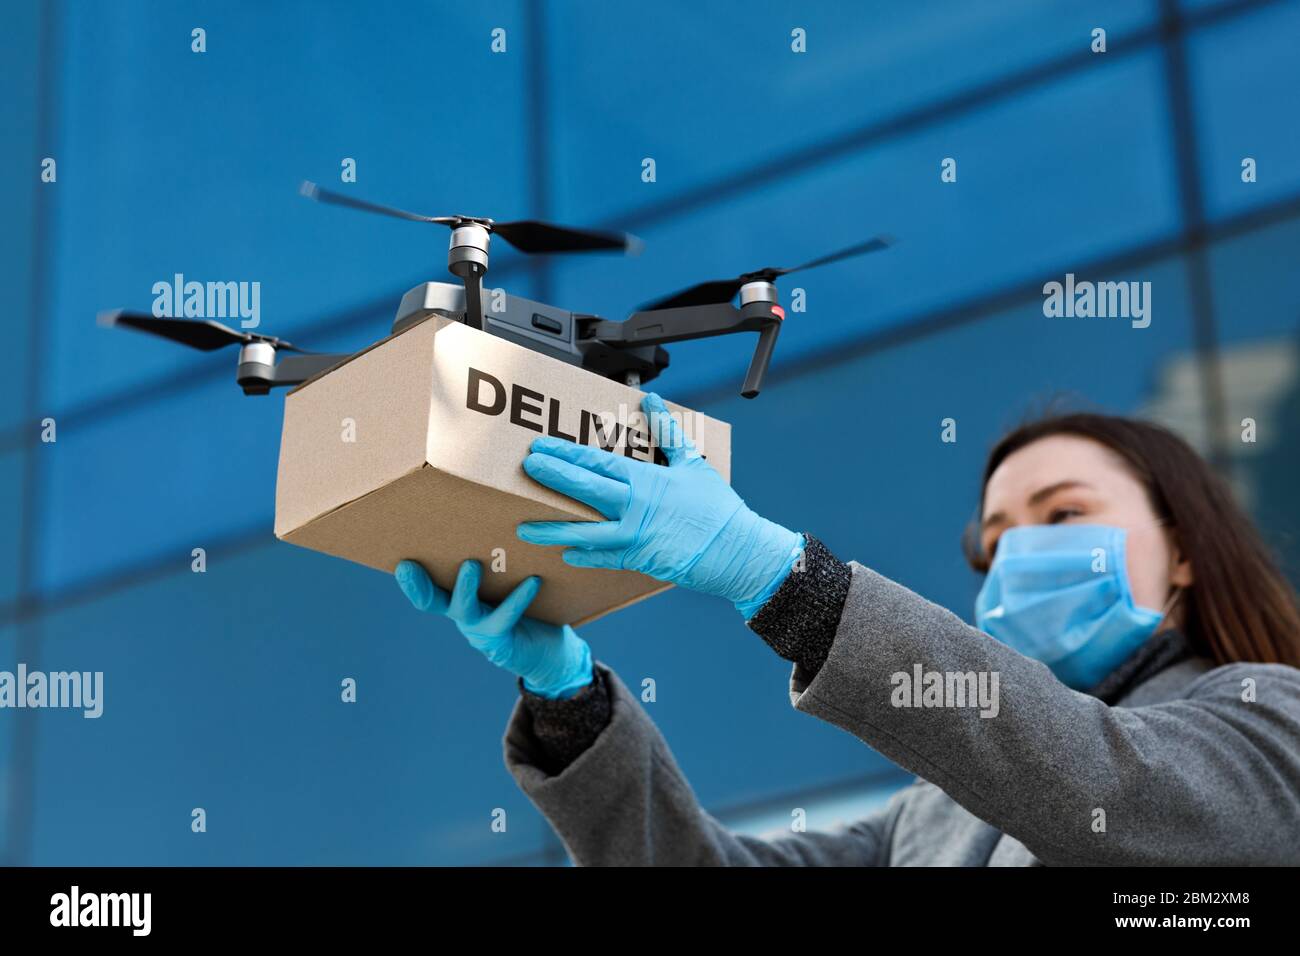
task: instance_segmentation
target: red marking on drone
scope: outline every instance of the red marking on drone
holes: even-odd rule
[[[781,306],[773,304],[771,308],[772,313],[783,321],[785,317],[785,311]]]

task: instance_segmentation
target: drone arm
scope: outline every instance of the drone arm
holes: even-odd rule
[[[753,301],[738,309],[727,303],[654,310],[635,313],[622,323],[600,320],[587,328],[586,335],[614,348],[626,348],[647,345],[654,345],[739,332],[759,332],[759,338],[741,392],[744,398],[753,398],[758,395],[778,337],[783,314],[775,302]]]
[[[269,387],[296,386],[340,363],[351,356],[347,354],[304,354],[283,357],[275,366],[273,380],[269,383]]]
[[[319,354],[311,353],[286,356],[273,365],[274,353],[267,356],[245,356],[246,360],[240,362],[235,379],[246,395],[265,395],[273,387],[291,387],[301,384],[316,375],[333,367],[351,356],[347,354]],[[265,357],[267,361],[258,360]]]
[[[266,395],[271,388],[296,386],[350,357],[346,354],[319,354],[311,353],[287,356],[274,363],[274,352],[268,349],[269,355],[244,355],[237,369],[236,380],[246,395]]]
[[[745,331],[760,331],[763,323],[759,317],[748,316],[728,303],[700,306],[693,306],[637,312],[621,323],[601,319],[588,329],[589,336],[613,347],[634,347],[646,345],[655,345]]]

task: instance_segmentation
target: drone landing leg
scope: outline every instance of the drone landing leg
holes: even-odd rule
[[[743,384],[741,394],[743,398],[752,399],[759,394],[776,342],[780,329],[780,321],[774,321],[765,325],[760,332],[759,339]]]
[[[483,296],[482,281],[482,271],[474,270],[463,277],[465,292],[465,302],[466,306],[465,323],[472,328],[482,330],[484,326],[484,314],[482,300]]]

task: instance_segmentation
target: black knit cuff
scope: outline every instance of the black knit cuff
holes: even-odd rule
[[[518,680],[522,701],[532,720],[532,730],[544,753],[545,761],[538,766],[549,775],[557,775],[590,746],[609,723],[612,709],[612,701],[608,685],[599,667],[593,667],[593,682],[570,698],[548,698],[532,693],[525,688],[522,678]]]
[[[772,597],[748,620],[747,625],[783,658],[801,665],[810,678],[817,673],[828,657],[849,591],[852,575],[850,566],[840,561],[816,538],[804,531],[806,542],[802,570],[796,565]]]

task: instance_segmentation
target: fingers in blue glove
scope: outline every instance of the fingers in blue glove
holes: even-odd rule
[[[517,535],[521,540],[540,545],[559,545],[588,548],[611,548],[626,547],[632,543],[634,532],[616,521],[605,522],[583,521],[524,522],[517,527]]]
[[[401,590],[418,610],[443,613],[458,623],[465,624],[486,633],[507,633],[522,619],[541,586],[541,578],[535,575],[525,579],[494,609],[489,610],[477,599],[481,579],[481,565],[475,560],[464,561],[459,569],[455,588],[451,594],[433,584],[426,570],[415,561],[403,560],[396,566],[395,575]]]
[[[580,548],[569,548],[562,552],[562,559],[571,566],[585,568],[614,569],[623,569],[627,552],[626,548],[615,548],[603,550],[584,550]]]
[[[449,603],[449,596],[446,591],[434,585],[425,569],[415,561],[404,560],[399,562],[395,570],[395,576],[400,588],[416,609],[434,613],[445,613]]]
[[[619,519],[626,510],[631,499],[631,487],[623,481],[614,479],[555,454],[535,451],[524,458],[523,467],[528,475],[543,485],[588,505],[610,519]],[[534,447],[542,440],[534,440]]]
[[[488,633],[503,634],[512,631],[524,616],[527,609],[540,589],[541,579],[537,576],[530,576],[518,584],[504,600],[480,622],[477,629]]]
[[[642,402],[642,407],[649,424],[653,444],[662,450],[671,468],[694,458],[701,457],[697,449],[684,432],[677,420],[657,393],[651,392],[645,395]]]
[[[612,452],[586,445],[549,436],[534,438],[529,449],[536,455],[552,456],[614,481],[625,482],[630,481],[632,469],[639,464],[646,464]]]
[[[637,482],[657,476],[659,466],[593,447],[544,435],[532,441],[530,454],[524,459],[524,471],[542,484],[594,508],[610,520],[529,522],[519,525],[516,533],[521,540],[540,545],[564,546],[563,559],[573,567],[623,569],[640,530],[624,521],[635,495]],[[660,396],[652,392],[646,394],[641,404],[651,431],[652,443],[662,449],[671,469],[702,458]]]
[[[446,613],[449,618],[458,623],[471,624],[483,616],[483,610],[478,599],[478,593],[482,571],[480,563],[471,559],[463,562],[460,567]]]

